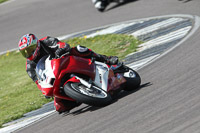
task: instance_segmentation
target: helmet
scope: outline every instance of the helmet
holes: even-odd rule
[[[27,34],[23,36],[22,36],[18,44],[19,50],[24,57],[30,60],[32,60],[36,59],[37,55],[38,57],[40,47],[40,43],[36,36],[33,34]]]

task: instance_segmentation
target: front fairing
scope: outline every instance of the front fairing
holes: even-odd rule
[[[42,58],[40,60],[37,64],[36,69],[37,76],[39,80],[39,82],[38,82],[41,87],[40,89],[44,95],[51,96],[55,96],[60,98],[64,98],[64,95],[60,93],[61,82],[63,77],[67,74],[79,74],[86,75],[92,79],[96,78],[95,77],[95,67],[94,63],[91,63],[91,61],[92,60],[79,57],[66,55],[66,56],[63,57],[58,59],[50,59],[50,57],[46,56],[45,56]]]
[[[39,80],[43,81],[45,78],[45,74],[44,76],[43,71],[45,71],[45,61],[48,56],[43,56],[45,57],[41,58],[37,64],[36,69],[36,73]]]
[[[40,87],[40,89],[44,95],[49,96],[53,96],[53,90],[55,78],[55,76],[52,69],[51,65],[51,61],[48,56],[45,56],[41,58],[37,64],[36,69],[36,74],[38,78],[38,84]]]
[[[57,65],[58,61],[57,63],[53,63],[52,65],[53,69],[55,69],[54,73],[58,79],[61,79],[65,74],[70,73],[74,73],[72,74],[76,73],[86,75],[92,79],[94,79],[95,75],[95,67],[93,63],[92,64],[90,59],[88,59],[75,56],[69,56],[66,58],[60,59],[60,63],[59,61],[60,66],[59,69],[57,69],[58,63]],[[55,70],[59,70],[60,71],[57,71]]]

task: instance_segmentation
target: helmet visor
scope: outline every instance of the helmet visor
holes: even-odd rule
[[[21,54],[26,58],[30,58],[28,57],[32,56],[35,51],[37,47],[37,44],[32,44],[34,45],[31,45],[19,51],[21,52]]]

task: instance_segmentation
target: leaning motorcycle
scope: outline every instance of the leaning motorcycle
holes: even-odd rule
[[[95,7],[98,11],[103,12],[110,3],[113,2],[120,4],[127,2],[129,0],[92,0],[93,3]]]
[[[134,90],[140,86],[141,80],[140,76],[137,72],[121,63],[117,65],[110,65],[96,61],[93,57],[92,59],[88,59],[70,55],[66,55],[60,58],[53,58],[50,56],[43,56],[37,64],[36,68],[36,72],[38,79],[38,88],[42,91],[43,95],[50,97],[56,97],[58,98],[72,101],[76,101],[80,103],[84,103],[93,106],[103,106],[107,105],[111,103],[115,94],[120,92],[122,89],[128,91]]]

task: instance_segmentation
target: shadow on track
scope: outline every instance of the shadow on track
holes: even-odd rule
[[[111,104],[115,103],[116,102],[120,99],[127,96],[132,94],[144,88],[152,85],[153,84],[149,82],[147,83],[142,84],[139,88],[138,88],[134,90],[130,91],[121,91],[118,95],[114,97],[113,102]],[[103,107],[97,107],[86,105],[86,106],[79,109],[75,111],[68,113],[63,114],[63,116],[72,115],[78,115],[89,111],[91,112],[97,110],[101,108],[105,108]],[[107,106],[109,106],[108,104]]]
[[[183,1],[183,3],[186,3],[191,1],[193,0],[177,0],[179,1]]]
[[[127,96],[137,92],[138,91],[146,87],[153,85],[152,83],[148,82],[149,83],[145,83],[141,85],[140,86],[140,87],[134,90],[130,91],[123,91],[119,93],[116,97],[116,99],[114,99],[113,103],[118,101],[120,99]]]

